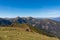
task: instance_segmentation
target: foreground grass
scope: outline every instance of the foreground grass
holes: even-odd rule
[[[20,28],[12,27],[0,27],[0,40],[57,40],[57,38],[45,36],[45,35],[40,34],[33,32],[28,32]]]

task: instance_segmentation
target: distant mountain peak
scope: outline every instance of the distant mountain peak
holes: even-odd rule
[[[17,16],[16,19],[19,19],[21,17]]]

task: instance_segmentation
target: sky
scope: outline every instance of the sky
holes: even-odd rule
[[[35,17],[40,17],[44,18],[48,17],[46,18],[53,17],[60,17],[60,0],[0,0],[0,17],[18,17],[16,16],[25,17],[30,17],[28,16]]]

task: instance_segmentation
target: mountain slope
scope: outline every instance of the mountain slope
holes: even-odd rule
[[[36,31],[41,32],[42,30],[42,34],[44,34],[50,36],[55,36],[60,37],[60,30],[59,32],[60,28],[60,22],[54,20],[48,19],[38,19],[40,20],[35,19],[37,20],[32,21],[34,20],[30,20],[28,23],[36,29],[34,30],[38,30]]]
[[[29,32],[22,29],[18,27],[0,27],[0,40],[57,40],[59,38],[50,37],[40,34],[39,34],[35,32]],[[10,31],[10,29],[11,29],[11,30]]]

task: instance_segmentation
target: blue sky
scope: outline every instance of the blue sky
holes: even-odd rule
[[[0,0],[0,17],[14,17],[18,16],[23,17],[30,17],[28,16],[37,17],[44,17],[42,18],[47,17],[59,17],[60,15],[60,0]]]

